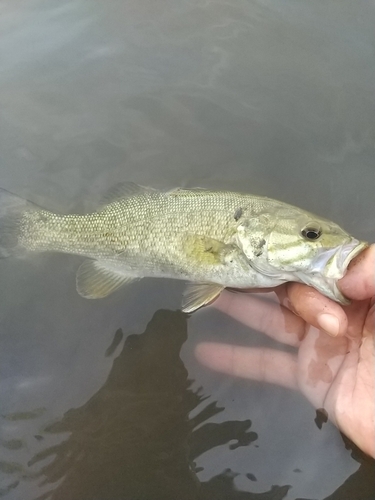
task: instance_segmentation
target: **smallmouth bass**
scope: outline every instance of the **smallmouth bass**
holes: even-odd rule
[[[225,287],[242,289],[274,287],[288,281],[302,282],[315,288],[328,297],[343,304],[350,303],[337,289],[337,280],[343,277],[350,261],[366,247],[367,243],[356,240],[336,224],[296,207],[269,198],[232,192],[217,192],[201,189],[179,189],[163,192],[129,183],[123,183],[111,191],[102,207],[86,215],[59,215],[40,208],[4,190],[0,190],[0,257],[12,255],[21,256],[29,252],[53,251],[79,255],[87,257],[77,271],[76,286],[80,295],[91,299],[105,297],[122,286],[144,277],[165,277],[189,281],[182,305],[183,311],[191,312],[215,299]]]

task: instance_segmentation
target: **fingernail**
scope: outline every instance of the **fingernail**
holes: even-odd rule
[[[334,316],[330,314],[325,313],[320,315],[319,315],[317,319],[319,326],[324,330],[330,335],[334,337],[338,335],[340,328],[340,323],[337,317]]]

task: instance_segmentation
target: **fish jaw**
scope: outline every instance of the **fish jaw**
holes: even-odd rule
[[[303,272],[297,272],[296,275],[301,281],[315,288],[328,297],[344,305],[351,303],[340,291],[337,286],[337,281],[345,275],[349,264],[352,260],[368,246],[368,243],[359,241],[353,238],[350,242],[329,250],[323,250],[312,262],[311,272],[307,273]]]

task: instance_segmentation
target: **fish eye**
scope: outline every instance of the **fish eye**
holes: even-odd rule
[[[309,224],[303,228],[301,232],[302,236],[306,239],[312,241],[317,240],[321,236],[322,232],[321,228],[316,224]]]

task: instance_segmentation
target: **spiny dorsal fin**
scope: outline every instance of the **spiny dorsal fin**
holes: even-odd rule
[[[141,186],[133,182],[122,182],[112,187],[103,197],[101,201],[101,205],[106,205],[120,199],[137,195],[155,192],[156,190],[152,188]]]
[[[84,298],[93,299],[105,297],[112,293],[122,286],[130,283],[141,278],[129,277],[123,274],[112,265],[108,263],[94,260],[87,260],[82,263],[77,272],[76,279],[76,285],[78,293]]]
[[[189,283],[183,295],[182,306],[182,311],[188,313],[192,312],[201,307],[209,303],[215,299],[221,292],[224,288],[224,286],[214,283]]]

